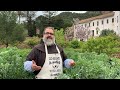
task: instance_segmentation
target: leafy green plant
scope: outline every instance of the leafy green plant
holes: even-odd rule
[[[75,48],[79,48],[80,44],[79,46],[79,41],[78,40],[75,40],[71,41],[71,47],[75,49]]]
[[[108,36],[104,36],[106,37],[99,37],[94,39],[94,38],[89,39],[87,42],[83,42],[85,43],[81,45],[82,52],[88,51],[89,52],[95,52],[99,54],[101,53],[105,53],[109,54],[110,52],[108,51],[112,51],[112,47],[113,48],[119,47],[119,43],[120,43],[118,39],[119,38]]]
[[[55,30],[55,33],[56,43],[60,45],[61,47],[65,47],[66,45],[65,44],[67,43],[65,43],[64,30],[62,29],[58,30]]]
[[[28,38],[25,38],[27,39],[23,42],[25,43],[31,47],[31,48],[40,43],[40,38],[38,37],[32,37]]]
[[[55,79],[119,79],[120,75],[120,59],[114,58],[110,58],[107,54],[103,53],[97,54],[99,53],[93,52],[86,52],[82,53],[78,52],[75,50],[71,48],[67,48],[66,47],[65,52],[67,56],[75,61],[75,66],[71,67],[73,68],[66,69],[68,68],[63,68],[64,73],[62,74],[57,78]],[[35,74],[27,72],[24,70],[23,63],[25,60],[27,55],[30,51],[32,49],[19,49],[15,47],[10,47],[6,48],[0,49],[0,79],[33,79]]]
[[[101,36],[107,36],[112,35],[116,35],[116,33],[112,30],[108,29],[104,29],[104,31],[103,29],[100,35]]]
[[[3,79],[32,79],[34,75],[31,73],[26,72],[23,67],[23,62],[25,61],[26,57],[26,56],[30,50],[23,50],[23,51],[14,47],[12,48],[11,46],[10,48],[4,49],[4,50],[0,52],[0,78]]]
[[[120,73],[120,64],[119,59],[115,58],[110,58],[107,54],[103,53],[102,53],[98,55],[98,54],[94,52],[88,53],[90,52],[81,53],[77,53],[71,49],[72,51],[69,50],[69,52],[66,52],[68,56],[70,52],[71,54],[72,52],[72,55],[68,57],[71,58],[72,58],[75,54],[77,58],[75,59],[74,57],[74,59],[76,63],[76,64],[73,68],[69,69],[63,69],[65,70],[64,72],[68,77],[69,75],[70,79],[114,79],[118,77],[119,79]]]

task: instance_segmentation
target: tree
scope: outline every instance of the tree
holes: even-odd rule
[[[57,13],[57,11],[43,11],[43,15],[48,19],[48,26],[50,26],[52,21],[52,17],[56,15]]]
[[[113,31],[115,30],[105,29],[101,31],[100,37],[104,36],[115,35],[116,35],[116,32]]]
[[[37,17],[35,21],[36,27],[37,28],[40,30],[39,34],[41,38],[43,33],[44,28],[48,25],[47,22],[47,18],[43,16],[38,16],[40,17]]]
[[[19,24],[20,22],[21,17],[24,17],[24,12],[22,11],[17,11],[18,18]]]
[[[13,31],[12,34],[12,38],[13,42],[20,41],[21,42],[25,40],[25,32],[24,25],[22,24],[16,24],[16,26],[15,26]]]
[[[59,18],[53,18],[53,22],[51,23],[51,27],[52,26],[56,29],[60,30],[62,27],[63,29],[64,23],[63,19]]]
[[[56,28],[57,29],[63,28],[64,30],[68,27],[71,27],[73,24],[73,19],[78,18],[77,20],[79,21],[83,19],[90,18],[94,16],[96,16],[101,15],[100,11],[88,11],[85,13],[77,13],[67,12],[63,12],[59,14],[57,14],[57,11],[43,11],[43,16],[39,16],[36,20],[36,25],[39,26],[40,32],[42,35],[43,28],[47,26],[52,26]]]
[[[15,42],[17,39],[18,38],[15,39],[16,36],[17,38],[20,34],[17,34],[13,32],[17,32],[17,27],[16,29],[17,22],[16,24],[17,20],[17,13],[16,15],[15,11],[1,11],[0,14],[0,41],[7,46],[5,47],[8,47],[8,44]],[[23,32],[21,29],[18,31]],[[15,37],[14,36],[15,34]]]
[[[60,19],[64,21],[63,22],[62,25],[63,23],[62,27],[64,30],[68,27],[72,26],[72,21],[75,16],[77,19],[78,15],[77,17],[78,14],[70,12],[64,12],[60,13],[60,14],[55,16],[54,18],[58,18],[59,21]]]
[[[34,36],[36,32],[35,28],[33,28],[35,24],[34,25],[34,20],[33,20],[35,16],[37,11],[25,11],[23,12],[24,14],[25,19],[26,17],[27,23],[28,36],[33,37]]]
[[[75,34],[76,38],[80,40],[80,41],[84,41],[88,40],[88,39],[90,36],[90,31],[88,27],[86,28],[85,28],[82,26],[78,24],[79,25],[75,25]]]

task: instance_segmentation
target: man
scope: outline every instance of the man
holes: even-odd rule
[[[63,73],[63,66],[67,67],[65,68],[70,68],[70,67],[75,65],[75,64],[74,60],[70,59],[67,59],[66,55],[65,55],[63,50],[60,46],[56,45],[55,40],[54,32],[54,28],[52,27],[49,27],[45,28],[45,29],[43,33],[43,39],[42,39],[40,44],[35,46],[32,51],[31,51],[27,57],[26,61],[24,63],[24,69],[30,72],[32,72],[37,76],[34,78],[39,79],[53,79],[57,77],[58,75]]]

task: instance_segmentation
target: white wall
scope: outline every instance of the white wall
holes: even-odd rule
[[[115,25],[114,27],[115,23],[114,25],[115,19],[113,23],[112,22],[112,18],[114,18],[114,16],[110,16],[112,17],[108,17],[106,18],[93,20],[93,21],[81,24],[79,25],[83,25],[84,28],[86,23],[88,27],[90,22],[90,28],[89,26],[89,28],[91,31],[91,33],[93,29],[94,31],[94,35],[95,37],[99,36],[101,32],[103,29],[107,29],[114,30]],[[102,21],[103,19],[103,23],[102,25]],[[94,25],[93,27],[93,23],[94,21]],[[98,33],[97,35],[97,31],[98,29]],[[108,24],[107,22],[108,19]],[[98,26],[97,24],[98,21]]]
[[[115,15],[114,16],[115,19],[114,22],[115,20],[114,25],[115,25],[114,29],[116,33],[120,36],[120,11],[115,11]],[[118,21],[117,23],[117,19],[118,17]]]
[[[82,25],[85,29],[85,23],[87,28],[88,27],[90,28],[87,29],[91,30],[91,34],[93,29],[94,31],[94,37],[96,37],[100,35],[102,30],[107,29],[113,30],[117,33],[116,34],[120,36],[120,11],[113,11],[115,12],[114,16],[111,16],[106,18],[98,19],[84,23],[78,25]],[[98,31],[96,29],[100,30],[98,32],[98,34],[95,32]],[[114,18],[114,22],[112,22],[112,18]],[[97,25],[97,20],[99,23],[98,27]],[[102,25],[102,21],[103,19],[103,23]],[[94,21],[94,25],[93,27],[93,23]],[[90,27],[89,27],[89,23],[90,23]],[[74,35],[75,37],[75,33],[74,31]],[[108,24],[107,22],[108,19]]]

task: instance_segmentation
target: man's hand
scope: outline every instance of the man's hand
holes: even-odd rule
[[[69,63],[70,66],[74,66],[75,64],[74,60],[71,60]]]
[[[32,69],[36,71],[37,71],[41,69],[41,66],[37,66],[35,61],[33,59],[32,62]]]

